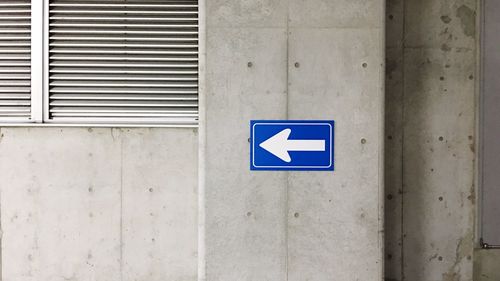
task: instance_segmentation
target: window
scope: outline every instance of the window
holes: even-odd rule
[[[1,121],[87,124],[97,123],[114,124],[158,124],[188,126],[196,126],[198,116],[198,0],[21,0],[0,2],[0,50],[4,51],[0,56],[0,69]]]

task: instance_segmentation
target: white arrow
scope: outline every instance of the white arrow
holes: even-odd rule
[[[261,143],[259,146],[287,163],[291,162],[291,158],[288,152],[291,151],[325,151],[325,140],[290,140],[288,139],[292,129],[285,129]]]

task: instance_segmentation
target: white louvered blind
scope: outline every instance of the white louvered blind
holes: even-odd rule
[[[9,0],[7,1],[0,1],[0,119],[10,121],[28,121],[31,117],[31,11],[31,0]]]
[[[198,116],[198,0],[49,0],[48,104],[48,120],[55,122],[153,123],[160,123],[186,125],[196,125]]]

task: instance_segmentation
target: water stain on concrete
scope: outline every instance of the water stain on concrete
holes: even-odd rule
[[[462,260],[468,257],[468,253],[472,252],[472,232],[469,232],[459,240],[456,247],[455,254],[454,262],[452,266],[447,270],[449,271],[443,274],[443,281],[459,281],[462,279],[460,274],[461,268],[460,268]]]
[[[441,19],[443,23],[447,24],[451,22],[451,18],[449,16],[445,15],[444,15],[440,17],[442,18]]]
[[[460,20],[463,31],[466,36],[473,37],[475,36],[476,26],[476,14],[474,10],[473,10],[469,7],[465,5],[461,5],[457,10],[456,16],[457,14],[457,16]]]
[[[389,75],[393,73],[397,68],[398,66],[398,62],[396,60],[388,59],[386,61],[386,74]]]
[[[450,47],[445,43],[446,44],[442,44],[441,49],[442,51],[447,52],[451,51],[451,47]]]

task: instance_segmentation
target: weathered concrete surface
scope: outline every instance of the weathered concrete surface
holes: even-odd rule
[[[500,280],[500,272],[499,268],[500,258],[500,250],[485,250],[479,249],[474,251],[474,281],[493,281]]]
[[[471,258],[473,247],[474,190],[473,163],[474,154],[472,150],[474,130],[474,83],[467,78],[474,72],[474,56],[455,51],[444,55],[441,50],[431,49],[408,50],[405,57],[405,73],[411,73],[405,84],[404,172],[403,231],[404,274],[406,280],[472,280],[472,263]],[[450,68],[445,67],[449,62]]]
[[[401,133],[403,137],[403,182],[401,186],[403,197],[402,216],[403,240],[403,270],[400,274],[397,263],[388,263],[387,277],[396,280],[422,281],[457,280],[472,280],[473,219],[475,198],[474,175],[475,74],[476,60],[475,43],[475,20],[476,0],[437,1],[433,0],[404,0],[404,9],[394,7],[402,4],[391,0],[392,20],[401,20],[405,28],[401,38],[390,39],[395,43],[388,51],[388,77],[399,79],[403,86],[403,99],[400,105],[403,110],[403,125]],[[397,236],[400,231],[395,222],[387,231],[393,231],[387,237]],[[394,241],[387,241],[388,248],[396,252]],[[398,40],[402,42],[403,57],[397,46]],[[395,162],[402,158],[397,153],[386,157],[395,157]],[[399,87],[387,87],[391,91],[399,91]],[[398,81],[392,81],[387,84],[398,85]],[[399,96],[396,92],[386,96]],[[398,172],[397,168],[392,167],[393,172]],[[402,68],[402,74],[396,74]],[[388,190],[397,190],[391,186]]]
[[[197,258],[196,190],[197,164],[197,133],[191,129],[115,129],[59,128],[2,128],[0,132],[0,169],[2,176],[0,183],[2,243],[2,281],[122,280],[196,280]]]
[[[402,268],[401,264],[402,256],[402,182],[403,178],[402,171],[403,157],[402,150],[403,132],[402,128],[403,124],[403,39],[404,22],[403,13],[404,4],[403,0],[388,0],[386,3],[387,7],[386,14],[386,53],[385,126],[385,204],[384,208],[385,212],[385,278],[388,280],[402,280]]]
[[[382,280],[382,206],[383,188],[382,184],[383,72],[383,0],[362,1],[326,0],[292,1],[253,1],[208,1],[206,96],[206,173],[205,178],[206,254],[205,258],[206,280],[228,281],[241,280],[301,280]],[[248,150],[249,124],[250,119],[288,119],[337,119],[336,140],[337,167],[334,173],[249,172]]]

